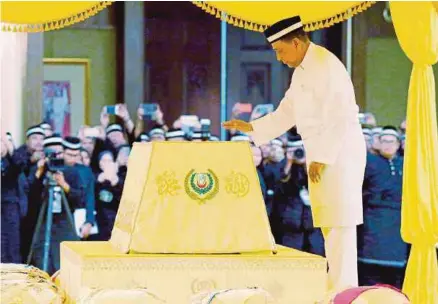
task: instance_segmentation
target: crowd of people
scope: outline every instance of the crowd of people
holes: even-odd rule
[[[118,209],[128,168],[128,158],[134,142],[167,141],[219,141],[197,121],[188,127],[182,116],[169,127],[165,123],[162,111],[158,108],[146,121],[144,107],[139,106],[135,124],[124,104],[118,104],[117,123],[110,124],[110,114],[103,108],[100,119],[100,125],[95,127],[83,126],[75,136],[62,136],[54,133],[50,124],[44,122],[27,128],[25,144],[16,148],[12,137],[8,132],[1,136],[1,166],[2,170],[1,197],[1,263],[30,263],[40,268],[46,265],[48,273],[54,273],[60,266],[60,242],[70,240],[109,240]],[[364,210],[364,224],[358,228],[358,252],[360,285],[383,283],[401,288],[409,249],[400,236],[404,138],[406,126],[404,122],[398,127],[390,126],[379,127],[373,115],[368,113],[360,117],[368,151],[367,163],[363,188]],[[253,157],[276,243],[319,255],[324,255],[324,241],[320,230],[313,227],[309,197],[306,164],[306,156],[302,141],[296,130],[291,129],[288,133],[260,147],[254,146],[247,135],[231,131],[228,135],[230,141],[248,141],[251,145]],[[239,110],[236,106],[231,114],[234,118],[239,116]],[[252,112],[251,119],[259,118],[263,113]],[[50,233],[50,244],[45,243],[45,237]],[[48,207],[51,212],[51,220],[46,217]],[[47,224],[48,220],[52,223],[51,228]],[[45,262],[45,251],[48,258]]]

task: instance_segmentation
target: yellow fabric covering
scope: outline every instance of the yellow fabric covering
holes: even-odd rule
[[[253,287],[258,287],[265,290],[280,304],[298,303],[302,304],[313,303],[323,297],[326,290],[326,260],[322,257],[279,246],[276,256],[270,251],[239,254],[210,255],[206,254],[193,255],[175,254],[121,254],[108,242],[62,242],[61,247],[61,272],[59,278],[60,283],[66,292],[69,304],[77,300],[84,288],[99,289],[131,289],[146,288],[151,293],[170,304],[191,303],[193,296],[206,292],[233,288],[238,289]]]
[[[217,290],[197,295],[192,300],[191,304],[275,304],[276,302],[268,292],[260,288],[247,288],[243,289],[233,289]]]
[[[132,289],[128,290],[118,289],[94,289],[86,288],[81,291],[80,299],[77,302],[77,304],[136,304],[144,303],[147,304],[162,304],[166,302],[149,292],[145,289]]]
[[[407,267],[403,290],[414,304],[438,304],[438,266],[435,245],[438,241],[438,130],[436,116],[436,85],[431,65],[435,64],[438,60],[438,14],[431,2],[391,2],[390,7],[395,30],[401,47],[407,56],[414,63],[410,81],[408,98],[406,146],[404,168],[401,233],[404,240],[412,245],[409,261]]]
[[[64,302],[65,298],[63,291],[58,288],[50,279],[48,274],[34,267],[20,264],[1,264],[1,303],[10,304],[39,304],[43,303],[48,304],[60,304]]]
[[[111,239],[111,243],[122,252],[163,253],[230,253],[269,250],[275,249],[268,218],[249,144],[245,142],[155,142],[151,143],[135,143],[130,155],[127,176]]]
[[[247,288],[243,289],[234,289],[218,290],[201,294],[195,296],[191,303],[192,304],[275,304],[276,302],[268,292],[262,289],[258,288]]]

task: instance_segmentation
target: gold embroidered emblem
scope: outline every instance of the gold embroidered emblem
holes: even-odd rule
[[[192,292],[193,294],[197,294],[201,292],[211,292],[216,289],[216,282],[210,279],[203,279],[205,280],[200,279],[196,279],[192,282],[191,286]]]
[[[175,176],[175,172],[164,171],[161,175],[157,176],[155,180],[156,182],[158,194],[161,196],[175,196],[179,194],[179,189],[180,191],[181,187],[178,183],[178,181]]]
[[[230,175],[226,177],[226,180],[225,189],[228,194],[231,194],[236,196],[239,198],[245,197],[249,192],[250,187],[250,183],[248,178],[246,175],[232,171]]]
[[[216,196],[219,190],[219,181],[217,176],[212,170],[208,169],[206,173],[196,173],[194,168],[187,173],[184,184],[186,193],[191,199],[199,201],[200,204],[204,204],[208,200],[210,200]]]

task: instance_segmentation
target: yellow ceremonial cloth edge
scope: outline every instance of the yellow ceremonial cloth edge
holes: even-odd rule
[[[184,260],[193,260],[194,258],[219,259],[246,259],[250,258],[263,259],[271,259],[275,257],[294,260],[309,260],[304,268],[322,269],[327,265],[326,259],[320,256],[307,253],[279,245],[277,245],[278,253],[274,254],[270,251],[249,252],[238,254],[167,254],[121,253],[112,246],[106,246],[107,242],[93,242],[92,244],[104,247],[88,247],[83,245],[88,243],[76,242],[62,242],[61,247],[63,259],[64,257],[72,263],[79,265],[88,260],[99,263],[99,259],[107,261],[110,258],[119,260],[137,258],[150,258],[150,260],[159,259],[163,261],[179,259]],[[304,267],[294,267],[297,265],[303,266],[303,263],[291,263],[291,268],[302,268]]]
[[[262,32],[270,25],[245,20],[243,17],[231,14],[214,6],[206,1],[192,1],[192,3],[203,10],[207,13],[212,15],[219,19],[237,27],[238,27],[253,31]],[[325,19],[304,23],[304,30],[308,32],[330,27],[338,23],[345,21],[358,14],[366,10],[378,1],[364,1],[334,16]]]
[[[1,31],[8,32],[43,32],[61,29],[77,23],[82,22],[87,19],[97,14],[102,10],[114,3],[114,1],[100,1],[100,2],[92,6],[85,9],[81,12],[62,18],[41,23],[19,24],[12,24],[6,20],[2,20],[1,27]]]

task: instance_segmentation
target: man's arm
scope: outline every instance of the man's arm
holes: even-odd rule
[[[290,88],[286,93],[284,97],[275,111],[261,118],[251,121],[253,131],[247,133],[252,139],[257,146],[259,146],[267,143],[271,140],[278,137],[283,134],[295,125],[294,117],[293,114],[292,101],[290,97],[291,93]]]
[[[335,163],[342,149],[348,129],[348,123],[353,120],[351,108],[357,106],[352,104],[350,98],[354,99],[354,95],[350,96],[348,92],[353,90],[351,81],[344,77],[336,77],[345,71],[340,70],[340,67],[327,64],[326,68],[322,69],[320,73],[315,78],[315,84],[317,84],[317,88],[315,88],[315,98],[319,99],[322,113],[321,118],[321,123],[319,127],[320,131],[312,140],[312,144],[318,145],[315,147],[309,147],[312,151],[312,161],[315,162],[328,165]]]

